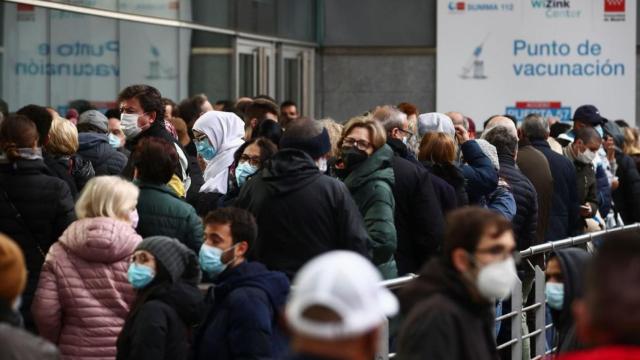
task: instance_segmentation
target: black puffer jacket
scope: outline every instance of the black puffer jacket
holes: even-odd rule
[[[125,155],[115,149],[109,145],[107,134],[87,133],[79,133],[79,145],[78,154],[92,163],[96,176],[107,175],[119,175],[123,170],[127,163],[127,159]]]
[[[35,329],[31,315],[30,309],[44,259],[43,253],[47,253],[49,248],[75,219],[74,204],[70,191],[65,182],[51,175],[48,169],[42,160],[17,160],[14,164],[0,164],[0,186],[4,191],[0,191],[0,231],[16,241],[24,253],[28,272],[27,285],[22,297],[23,301],[21,310],[25,319],[25,326],[31,330]],[[16,210],[19,212],[23,221],[18,221]],[[9,197],[8,201],[4,193]]]
[[[303,264],[314,257],[325,252],[338,249],[352,250],[370,258],[367,247],[368,235],[361,215],[346,186],[338,180],[320,173],[312,158],[304,152],[293,149],[285,149],[280,151],[264,164],[263,169],[255,175],[242,187],[235,206],[246,209],[253,213],[257,218],[259,231],[253,257],[264,264],[270,269],[282,271],[291,278]]]
[[[7,360],[57,360],[60,358],[57,348],[53,344],[26,331],[20,327],[20,318],[10,307],[4,300],[0,300],[0,348],[2,351],[0,359]]]
[[[147,296],[143,303],[134,308],[125,323],[118,339],[117,346],[117,360],[183,360],[190,359],[190,347],[193,330],[206,314],[202,295],[197,287],[182,281],[175,284],[163,284],[152,290],[150,294],[141,296]]]
[[[53,175],[66,182],[74,199],[78,198],[79,194],[90,179],[95,176],[95,171],[91,162],[84,160],[80,155],[68,156],[54,156],[48,155],[43,159],[46,165],[52,173]]]
[[[395,181],[393,188],[393,194],[396,204],[394,216],[397,235],[397,249],[395,257],[399,275],[410,273],[416,273],[429,258],[438,254],[444,231],[444,219],[439,201],[435,193],[430,174],[419,164],[406,160],[410,155],[406,146],[400,140],[390,139],[387,143],[394,151],[394,157],[392,163]]]
[[[513,156],[506,154],[499,154],[499,160],[500,168],[499,172],[500,176],[507,180],[511,188],[511,191],[515,199],[517,210],[515,215],[512,220],[514,233],[516,238],[518,250],[523,250],[533,245],[537,245],[537,218],[538,208],[536,191],[529,179],[516,167]]]
[[[456,206],[459,207],[469,205],[469,197],[466,188],[466,180],[461,169],[452,164],[435,164],[429,161],[423,161],[422,163],[426,170],[447,182],[455,190],[456,200]]]
[[[400,292],[401,312],[405,319],[398,340],[396,358],[402,360],[435,359],[466,360],[470,359],[481,360],[498,360],[495,336],[494,304],[481,299],[471,293],[465,279],[451,266],[439,258],[430,261],[422,270],[419,278],[415,279]]]

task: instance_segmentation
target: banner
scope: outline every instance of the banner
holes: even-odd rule
[[[480,127],[487,118],[496,114],[511,114],[521,121],[528,113],[539,113],[546,117],[556,117],[569,122],[576,108],[584,104],[592,104],[599,108],[602,116],[613,120],[621,118],[635,124],[636,78],[636,0],[501,0],[497,1],[438,1],[437,50],[437,112],[459,111],[475,120]]]
[[[115,102],[118,92],[130,84],[147,84],[158,88],[164,96],[176,100],[187,95],[189,52],[191,31],[174,28],[135,23],[42,8],[31,5],[5,3],[4,8],[4,29],[3,96],[13,111],[29,103],[51,106],[64,115],[69,101],[77,99],[88,100],[101,109],[116,106]],[[111,0],[94,0],[88,5],[102,9],[135,13],[143,12],[147,15],[172,19],[188,18],[191,11],[190,0],[140,0],[117,3]]]

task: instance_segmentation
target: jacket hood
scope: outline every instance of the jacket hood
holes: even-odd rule
[[[386,182],[393,187],[395,180],[392,165],[392,161],[394,154],[393,150],[386,144],[376,151],[355,169],[345,178],[344,182],[350,190],[357,189],[369,181],[380,180]]]
[[[149,296],[149,300],[158,300],[167,304],[173,308],[184,322],[189,326],[194,326],[198,324],[202,321],[205,314],[205,308],[203,295],[197,286],[182,281],[178,281],[174,283],[166,283],[154,290],[152,294]]]
[[[217,284],[214,291],[216,300],[224,297],[234,290],[241,287],[253,287],[261,289],[267,294],[274,309],[280,309],[284,307],[289,291],[290,286],[288,278],[283,273],[276,271],[269,271],[263,264],[256,262],[248,262],[246,261],[236,267],[222,273],[216,281]]]
[[[571,306],[574,300],[581,298],[583,296],[585,283],[584,276],[589,261],[591,257],[585,250],[577,248],[569,248],[555,251],[551,257],[557,257],[559,261],[563,276],[564,298],[563,307],[560,312],[552,311],[562,326],[573,324],[573,316]]]
[[[276,194],[283,195],[297,190],[307,186],[321,177],[322,175],[311,157],[303,151],[294,149],[283,149],[274,155],[271,159],[267,161],[262,172],[262,177],[268,188]]]
[[[408,314],[415,305],[427,298],[433,295],[439,294],[444,296],[469,309],[473,312],[487,312],[488,316],[492,316],[491,311],[492,304],[476,297],[477,300],[473,301],[474,297],[470,292],[465,280],[452,266],[446,264],[443,259],[438,258],[430,260],[422,269],[419,277],[414,280],[400,292],[399,296],[402,314]]]
[[[433,174],[444,180],[448,183],[456,187],[464,187],[466,183],[466,180],[460,168],[452,164],[448,163],[442,164],[438,164],[428,161],[423,161],[422,164],[426,168]]]
[[[123,221],[102,217],[81,219],[74,222],[68,227],[59,239],[60,243],[67,249],[75,255],[90,262],[110,263],[128,258],[133,252],[142,239],[136,232],[131,225]]]
[[[83,151],[97,146],[102,143],[108,144],[108,138],[107,134],[91,133],[79,133],[78,136],[79,143],[79,147],[78,151]]]

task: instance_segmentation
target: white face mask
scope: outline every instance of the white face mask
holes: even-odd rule
[[[597,156],[596,152],[594,152],[587,148],[584,152],[579,154],[576,158],[579,162],[581,162],[585,164],[591,164]]]
[[[135,114],[131,114],[121,113],[121,126],[122,130],[128,139],[136,137],[142,130],[138,125],[138,119],[139,115]]]
[[[322,157],[316,161],[316,165],[320,171],[321,173],[325,173],[327,170],[327,162],[326,158]]]
[[[509,296],[516,282],[517,277],[514,258],[510,256],[510,257],[502,261],[492,263],[481,268],[476,281],[476,285],[481,295],[488,300],[501,300]]]
[[[14,302],[12,308],[15,312],[19,312],[22,305],[22,297],[23,296],[19,295]]]

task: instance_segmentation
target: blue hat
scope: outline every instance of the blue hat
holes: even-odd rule
[[[591,105],[583,105],[578,107],[574,113],[573,120],[574,122],[577,121],[588,124],[595,127],[596,126],[601,125],[607,122],[607,119],[601,116],[599,110],[595,106]]]

